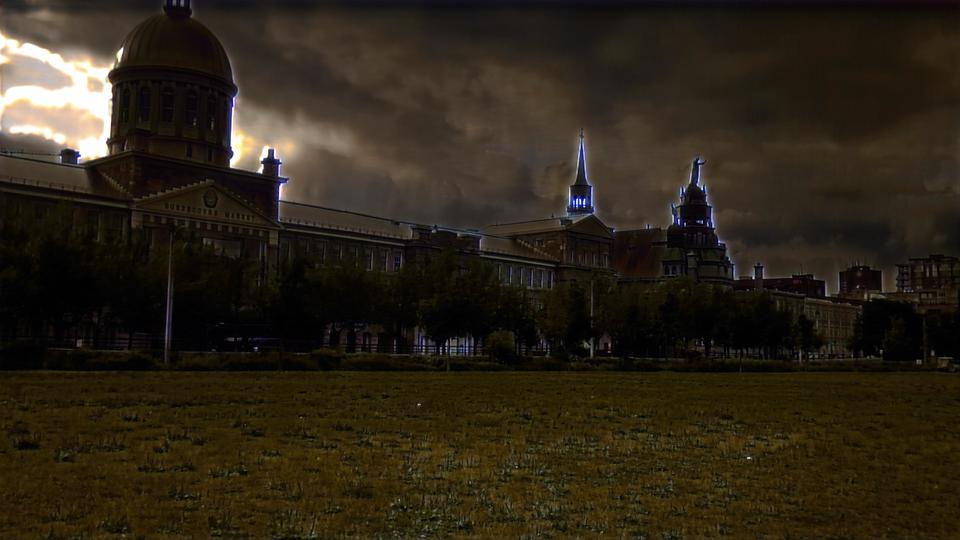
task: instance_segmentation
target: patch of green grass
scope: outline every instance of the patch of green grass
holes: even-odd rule
[[[0,448],[0,537],[82,538],[107,536],[154,537],[573,537],[603,536],[656,538],[743,537],[948,537],[960,530],[957,508],[960,479],[956,458],[960,445],[960,376],[932,373],[788,373],[784,374],[632,373],[201,373],[35,373],[0,373],[0,430],[10,442]]]

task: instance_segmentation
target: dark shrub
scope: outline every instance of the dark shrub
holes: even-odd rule
[[[314,351],[310,353],[310,358],[316,365],[319,370],[332,370],[339,369],[346,355],[340,349],[323,348]]]
[[[384,354],[370,354],[362,353],[360,354],[348,355],[341,364],[340,369],[351,371],[419,371],[432,369],[432,366],[404,357],[389,356]]]
[[[7,370],[40,369],[43,367],[46,353],[46,348],[41,344],[32,341],[24,340],[19,340],[7,344],[0,348],[0,369]]]
[[[225,354],[221,353],[184,353],[182,352],[177,354],[176,358],[173,364],[174,369],[186,371],[218,371],[224,369]]]
[[[500,330],[491,333],[484,342],[485,350],[490,359],[496,362],[507,364],[514,364],[517,358],[515,338],[512,332],[504,330]]]
[[[85,350],[55,349],[49,349],[45,357],[44,364],[45,369],[58,370],[83,370],[87,369],[87,363],[99,353],[93,351]]]
[[[569,370],[569,364],[565,361],[557,358],[549,357],[523,357],[517,365],[517,370],[530,371],[565,371]]]
[[[123,352],[101,352],[90,357],[84,362],[84,369],[95,371],[137,371],[157,369],[159,366],[149,354],[141,351],[125,351]]]

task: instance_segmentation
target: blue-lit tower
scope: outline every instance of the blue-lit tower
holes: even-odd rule
[[[577,173],[575,181],[569,188],[569,202],[567,210],[567,214],[571,216],[591,214],[594,212],[592,197],[592,187],[588,182],[585,162],[584,139],[583,129],[581,129]]]
[[[726,246],[718,238],[712,216],[712,207],[708,202],[706,189],[702,184],[701,172],[705,161],[698,156],[692,160],[689,184],[681,190],[679,205],[672,205],[673,223],[667,228],[666,249],[662,261],[664,276],[669,277],[684,275],[702,281],[723,284],[732,284],[734,267],[726,252]]]

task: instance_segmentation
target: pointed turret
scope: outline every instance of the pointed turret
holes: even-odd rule
[[[585,162],[584,136],[582,127],[580,133],[580,140],[577,173],[574,183],[570,186],[569,197],[569,204],[567,210],[568,215],[575,215],[592,214],[594,210],[592,202],[592,188],[588,181]]]

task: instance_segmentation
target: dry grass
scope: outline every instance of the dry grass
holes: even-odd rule
[[[75,373],[0,373],[0,537],[277,537],[419,537],[423,536],[676,538],[713,536],[840,537],[948,537],[960,531],[960,426],[960,377],[941,374],[766,374],[385,373],[235,374],[157,372],[113,374]]]

